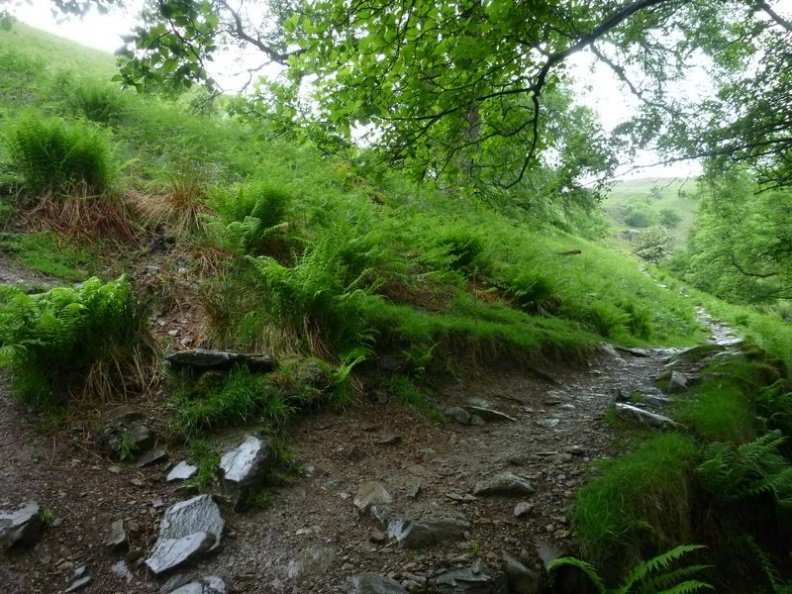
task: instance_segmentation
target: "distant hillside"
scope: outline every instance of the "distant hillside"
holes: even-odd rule
[[[629,229],[643,228],[664,223],[678,244],[684,244],[694,221],[698,202],[698,188],[695,180],[684,178],[644,178],[618,182],[604,202],[603,207],[616,236]]]

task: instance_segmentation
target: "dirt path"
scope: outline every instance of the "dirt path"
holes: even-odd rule
[[[417,586],[443,569],[468,565],[476,556],[495,568],[504,550],[530,565],[538,565],[537,544],[563,549],[572,545],[565,515],[575,490],[584,480],[589,460],[612,454],[611,435],[603,416],[619,391],[626,393],[649,384],[661,371],[669,352],[661,349],[632,353],[608,348],[588,368],[552,369],[546,374],[518,370],[489,372],[446,388],[437,397],[438,408],[473,405],[496,410],[514,419],[471,424],[432,421],[396,403],[364,399],[341,414],[330,411],[316,413],[295,423],[292,446],[306,473],[292,486],[278,490],[271,508],[237,514],[223,505],[228,530],[219,551],[181,574],[188,577],[220,575],[234,592],[268,593],[336,592],[351,575],[367,570]],[[0,509],[14,509],[32,498],[57,519],[35,547],[0,557],[0,592],[49,594],[64,591],[72,582],[74,569],[84,565],[93,581],[80,592],[157,592],[162,584],[147,575],[142,561],[156,539],[157,523],[167,505],[185,499],[187,495],[164,481],[165,467],[118,467],[98,454],[87,433],[93,419],[74,419],[54,433],[36,430],[43,421],[12,402],[7,385],[0,385]],[[463,541],[418,551],[400,549],[379,533],[374,519],[359,514],[352,501],[359,486],[378,480],[392,496],[392,508],[400,515],[414,517],[440,510],[460,511],[472,524]],[[522,497],[470,497],[475,484],[504,470],[529,479],[536,492]],[[128,530],[131,551],[125,557],[132,579],[115,574],[110,567],[125,555],[111,554],[103,544],[115,519],[138,530]],[[518,502],[532,508],[523,518],[514,517]],[[15,280],[27,280],[15,270]]]

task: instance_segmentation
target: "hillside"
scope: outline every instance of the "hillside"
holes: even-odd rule
[[[5,225],[0,240],[0,361],[8,370],[0,395],[0,514],[37,501],[35,517],[48,525],[33,548],[15,547],[0,572],[0,586],[11,592],[211,591],[209,576],[219,575],[233,592],[463,592],[472,583],[482,592],[584,592],[582,575],[561,568],[550,586],[550,560],[570,552],[595,563],[609,580],[618,581],[644,558],[693,541],[712,547],[702,563],[728,568],[738,559],[747,566],[739,575],[705,576],[721,588],[763,579],[762,565],[744,559],[754,549],[772,555],[773,528],[707,521],[695,526],[700,509],[734,512],[716,493],[747,478],[700,472],[719,460],[736,447],[777,448],[768,431],[789,432],[786,389],[791,331],[775,316],[724,305],[633,257],[576,235],[528,209],[496,208],[474,197],[409,180],[361,150],[334,155],[276,133],[267,121],[242,117],[232,97],[211,103],[203,92],[137,94],[109,82],[114,59],[21,26],[0,33],[0,214]],[[616,221],[630,204],[680,215],[674,232],[680,242],[691,225],[696,201],[679,195],[689,184],[639,181],[616,186],[604,209]],[[772,503],[748,495],[772,492],[785,502],[788,462],[772,458],[776,466],[761,469],[760,483],[733,487],[763,522],[776,511]],[[164,514],[192,499],[224,518],[168,536]],[[163,561],[168,538],[191,550],[175,572]],[[195,467],[186,482],[165,480],[180,460]],[[705,312],[705,306],[748,338],[745,344]],[[754,543],[731,551],[717,542],[749,536]],[[250,473],[236,479],[235,460],[248,460]],[[653,418],[669,431],[658,434],[640,423]],[[181,589],[190,580],[203,580],[202,590]]]

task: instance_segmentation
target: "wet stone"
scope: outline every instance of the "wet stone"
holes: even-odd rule
[[[169,482],[180,480],[187,480],[191,478],[196,474],[198,470],[197,466],[192,465],[184,461],[182,461],[172,468],[166,477],[166,481]]]
[[[415,520],[407,520],[403,522],[401,534],[397,537],[399,547],[412,550],[426,548],[445,542],[463,540],[465,536],[465,532],[471,528],[471,522],[462,514],[455,511],[436,511]]]
[[[494,476],[486,480],[476,484],[473,493],[480,496],[485,495],[520,496],[527,494],[532,494],[534,489],[530,482],[526,479],[510,472],[506,472]]]
[[[218,576],[213,575],[205,577],[198,581],[185,584],[173,590],[168,594],[226,594],[228,590],[224,581]]]
[[[358,490],[353,500],[353,504],[363,513],[367,512],[374,506],[380,506],[389,504],[392,500],[391,496],[382,484],[378,482],[369,482],[362,485]]]
[[[16,511],[0,510],[0,550],[6,550],[16,545],[31,546],[36,543],[43,528],[43,523],[40,517],[40,507],[36,502],[30,501]]]
[[[171,506],[165,513],[160,526],[160,533],[150,557],[146,560],[146,564],[152,572],[158,575],[173,569],[191,560],[202,553],[213,550],[219,545],[225,523],[216,504],[209,495],[202,495]]]
[[[400,584],[391,578],[373,573],[361,573],[350,578],[344,586],[343,590],[344,594],[407,594],[407,590]]]

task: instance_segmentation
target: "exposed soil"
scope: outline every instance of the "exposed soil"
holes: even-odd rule
[[[298,420],[293,426],[291,446],[306,472],[292,486],[279,488],[269,509],[236,513],[225,503],[222,507],[228,531],[218,552],[183,572],[190,576],[220,575],[234,593],[336,592],[349,576],[365,570],[419,583],[442,569],[468,564],[476,556],[496,567],[504,550],[531,566],[540,564],[536,548],[573,549],[566,513],[575,491],[584,481],[590,460],[613,454],[612,435],[603,417],[618,392],[648,385],[662,370],[668,350],[625,351],[606,348],[587,366],[533,370],[493,370],[446,385],[436,397],[437,409],[472,404],[496,409],[514,419],[471,425],[437,422],[396,402],[366,396],[343,412],[320,410]],[[103,456],[92,440],[96,418],[74,418],[54,430],[40,417],[14,403],[5,383],[0,386],[0,509],[16,509],[31,498],[56,519],[34,548],[10,552],[0,563],[0,592],[53,594],[69,587],[75,567],[85,565],[93,580],[81,593],[157,592],[163,583],[147,574],[142,561],[156,539],[158,521],[167,506],[188,496],[165,480],[165,465],[139,469],[131,465],[117,465]],[[370,481],[380,481],[393,497],[393,509],[410,516],[437,509],[461,510],[472,523],[468,540],[418,552],[399,549],[390,541],[380,544],[370,541],[375,520],[359,514],[351,501],[360,485]],[[507,469],[532,481],[536,493],[522,498],[480,497],[463,503],[448,496],[468,496],[478,481]],[[114,520],[125,519],[131,546],[126,558],[133,576],[129,583],[110,569],[124,554],[111,554],[103,544]],[[0,261],[0,282],[38,282],[43,279]],[[161,412],[152,402],[139,404],[154,429],[162,422]],[[519,519],[514,516],[515,505],[523,501],[534,505],[532,513]],[[377,443],[385,436],[398,436],[398,442],[390,446]],[[172,451],[171,463],[179,462],[179,452]]]

